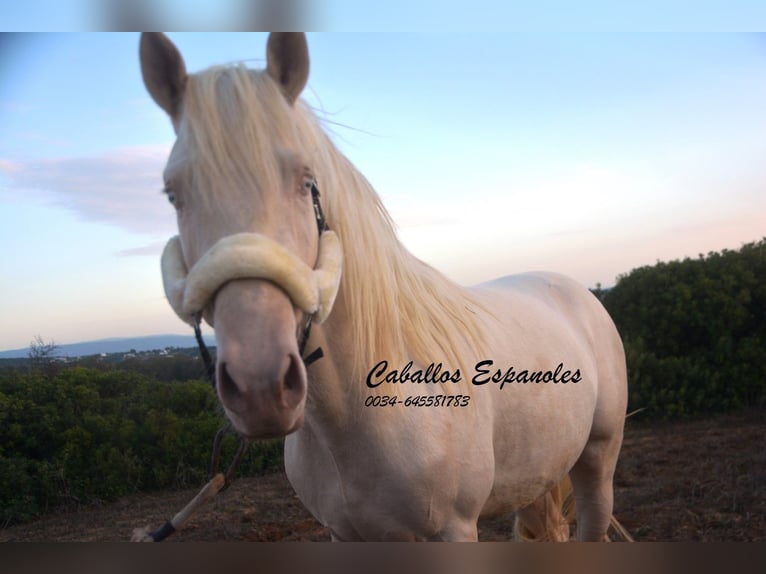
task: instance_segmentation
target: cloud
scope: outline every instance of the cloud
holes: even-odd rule
[[[121,257],[146,256],[156,256],[161,254],[166,244],[165,240],[157,242],[153,242],[140,247],[125,249],[118,252],[117,255]]]
[[[49,159],[30,161],[13,161],[0,158],[0,175],[4,180],[0,192],[6,198],[21,196],[36,196],[50,203],[70,210],[86,220],[114,226],[134,233],[166,235],[175,230],[175,217],[172,210],[159,194],[162,184],[162,171],[169,153],[169,146],[144,146],[119,149],[92,156]]]

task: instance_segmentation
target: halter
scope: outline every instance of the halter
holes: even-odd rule
[[[189,271],[186,266],[179,237],[171,238],[162,255],[163,282],[168,301],[181,319],[192,325],[209,381],[215,390],[215,367],[201,333],[202,310],[222,285],[233,279],[246,278],[270,279],[288,293],[293,303],[306,314],[306,321],[296,335],[298,345],[304,364],[308,366],[323,356],[322,348],[318,348],[307,356],[303,356],[313,322],[323,322],[329,314],[338,292],[342,265],[342,252],[338,238],[329,228],[320,203],[320,192],[314,179],[311,189],[312,202],[319,238],[319,254],[315,268],[310,268],[294,254],[268,237],[255,233],[242,233],[224,237],[211,247]]]
[[[317,348],[307,356],[303,356],[313,321],[323,322],[330,313],[339,288],[342,265],[342,251],[338,238],[329,228],[321,206],[319,189],[314,179],[311,190],[313,207],[319,238],[319,254],[315,268],[311,269],[296,256],[271,239],[256,233],[241,233],[221,239],[188,271],[178,237],[171,238],[163,253],[161,262],[164,288],[169,302],[180,318],[193,326],[201,357],[204,363],[207,377],[215,393],[216,389],[215,366],[201,333],[202,310],[207,302],[224,283],[236,278],[259,278],[271,280],[287,292],[293,303],[306,314],[305,324],[296,335],[300,354],[306,368],[324,355],[322,349]],[[142,530],[138,539],[160,542],[176,531],[175,521],[182,522],[206,496],[212,496],[228,487],[248,445],[248,440],[240,436],[240,445],[225,474],[218,474],[223,437],[234,429],[230,422],[215,435],[210,472],[212,479],[189,505],[158,529],[152,532]]]

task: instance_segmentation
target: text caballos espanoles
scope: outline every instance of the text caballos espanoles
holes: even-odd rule
[[[559,384],[578,383],[583,379],[580,370],[565,369],[563,363],[559,363],[555,368],[547,370],[530,370],[526,369],[518,370],[513,366],[504,369],[494,367],[494,362],[488,359],[476,363],[471,381],[473,385],[480,386],[490,383],[497,384],[501,390],[506,384]],[[432,363],[424,369],[413,369],[413,361],[409,362],[400,369],[389,370],[388,361],[382,360],[369,371],[366,381],[367,387],[374,388],[384,384],[402,384],[406,383],[423,384],[458,384],[462,379],[460,369],[452,371],[443,368],[442,363]]]

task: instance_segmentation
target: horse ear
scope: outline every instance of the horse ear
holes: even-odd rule
[[[281,87],[287,99],[291,104],[295,102],[306,85],[309,72],[309,58],[306,37],[304,33],[272,33],[269,37],[267,47],[267,72]]]
[[[146,88],[156,103],[167,112],[171,119],[176,120],[183,95],[187,76],[184,61],[176,46],[162,33],[142,33],[140,41],[140,59],[143,78]]]

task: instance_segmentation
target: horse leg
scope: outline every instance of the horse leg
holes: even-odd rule
[[[592,437],[570,473],[575,495],[577,511],[577,541],[605,541],[613,510],[613,477],[622,440],[622,432],[607,438],[596,439]]]
[[[437,535],[429,539],[432,541],[459,542],[474,542],[478,541],[478,529],[476,520],[473,521],[461,520],[448,525],[444,530]]]

